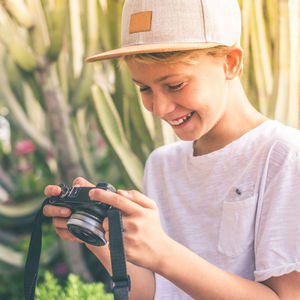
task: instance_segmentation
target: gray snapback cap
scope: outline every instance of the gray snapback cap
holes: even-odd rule
[[[178,51],[206,48],[222,45],[227,46],[239,45],[241,33],[241,17],[240,8],[237,0],[126,0],[124,4],[122,18],[122,44],[121,48],[116,49],[98,54],[87,58],[86,61],[90,62],[120,57],[133,54]]]

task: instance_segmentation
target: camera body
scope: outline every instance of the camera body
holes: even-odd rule
[[[92,200],[89,197],[89,190],[97,188],[107,190],[112,192],[116,192],[116,190],[110,183],[99,183],[94,187],[70,187],[64,184],[60,185],[62,191],[60,195],[48,198],[48,203],[55,206],[67,207],[67,208],[71,209],[72,213],[67,223],[68,229],[74,236],[87,243],[97,246],[102,246],[106,244],[106,241],[104,237],[104,231],[102,225],[104,218],[107,217],[107,211],[112,207],[107,204]]]

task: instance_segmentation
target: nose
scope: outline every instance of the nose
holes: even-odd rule
[[[175,103],[170,96],[160,92],[161,93],[153,93],[152,100],[152,112],[157,116],[161,118],[174,111],[176,107],[176,105]]]

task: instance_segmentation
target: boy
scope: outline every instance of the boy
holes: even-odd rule
[[[90,191],[90,198],[118,207],[123,214],[124,239],[128,270],[132,280],[131,299],[264,299],[300,299],[300,228],[298,224],[300,208],[298,181],[300,177],[300,135],[298,131],[266,118],[253,108],[245,95],[238,77],[242,70],[243,52],[239,45],[241,26],[237,0],[126,0],[123,11],[122,36],[122,48],[110,51],[88,58],[88,62],[119,57],[124,57],[135,83],[139,86],[144,106],[169,124],[182,141],[156,149],[149,157],[145,169],[144,192],[119,190],[116,194],[97,189]],[[79,241],[66,230],[66,219],[70,214],[69,210],[46,205],[44,215],[54,217],[53,222],[59,235],[66,240]],[[97,247],[86,245],[99,259],[110,272],[109,247]],[[60,194],[60,187],[49,185],[45,190],[47,196]],[[73,185],[87,186],[92,185],[82,178],[76,178]],[[103,225],[108,240],[108,222],[105,218]]]

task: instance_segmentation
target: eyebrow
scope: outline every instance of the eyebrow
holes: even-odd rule
[[[159,78],[154,81],[156,83],[161,82],[172,77],[174,77],[182,74],[179,73],[177,74],[170,74]],[[145,84],[133,78],[131,79],[136,83],[141,84]]]

